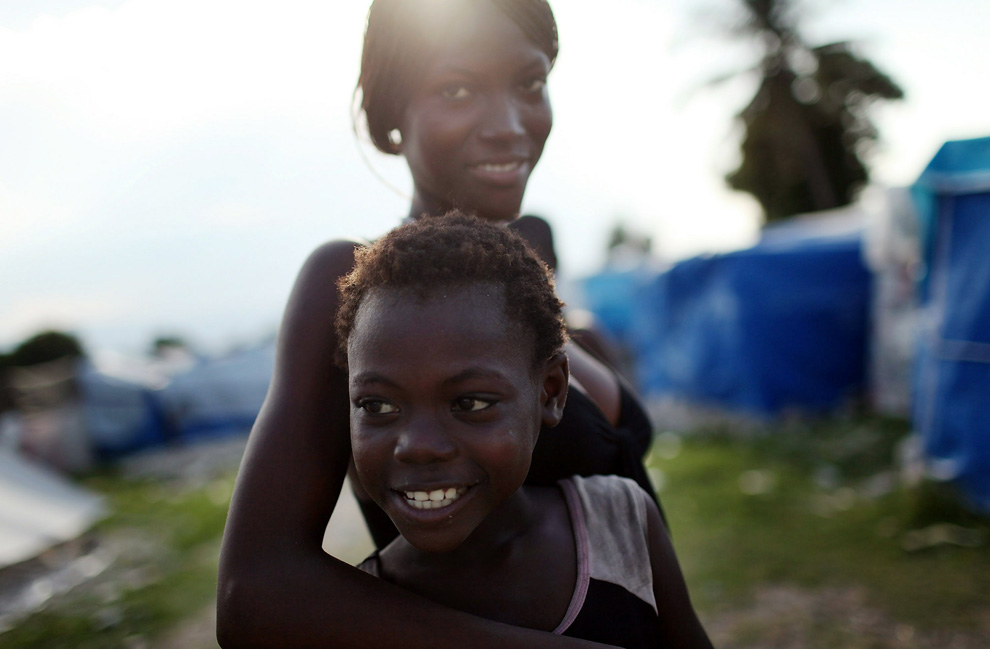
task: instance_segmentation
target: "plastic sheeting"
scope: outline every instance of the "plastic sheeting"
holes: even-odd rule
[[[921,246],[918,215],[908,188],[874,188],[864,191],[863,204],[868,216],[864,237],[864,250],[867,264],[873,274],[872,329],[870,344],[870,407],[875,412],[906,419],[911,417],[913,384],[912,373],[917,345],[919,308],[920,304],[917,288],[918,273],[921,267]]]
[[[179,439],[185,442],[233,434],[245,434],[250,430],[264,401],[273,373],[275,348],[274,341],[256,347],[242,350],[223,357],[202,362],[183,374],[175,376],[161,394],[161,402],[170,425]]]
[[[803,221],[770,230],[762,243],[746,250],[686,260],[651,278],[630,274],[591,278],[584,284],[588,305],[637,356],[639,388],[647,396],[671,397],[702,406],[754,415],[772,415],[788,410],[819,411],[833,409],[861,396],[866,383],[870,277],[862,259],[861,222],[852,213],[834,218]]]
[[[28,559],[57,544],[75,538],[106,514],[105,503],[101,497],[78,487],[48,469],[6,449],[0,448],[0,568]]]
[[[111,460],[166,445],[176,445],[233,434],[244,434],[250,430],[266,395],[274,365],[274,343],[267,342],[258,346],[240,350],[218,358],[206,358],[173,363],[143,363],[136,361],[95,364],[82,362],[77,371],[81,409],[90,446],[100,460]]]
[[[586,278],[581,283],[581,300],[587,308],[596,318],[597,324],[602,327],[615,339],[628,345],[632,339],[638,291],[657,274],[642,268],[621,270],[606,270]]]
[[[83,362],[78,371],[78,375],[84,420],[92,448],[100,459],[111,460],[145,449],[161,445],[168,439],[169,434],[158,398],[158,390],[147,384],[104,373],[91,364]]]
[[[939,151],[913,188],[928,235],[926,245],[928,266],[922,311],[922,333],[915,379],[914,423],[923,440],[925,453],[935,476],[957,481],[970,501],[984,511],[990,512],[990,324],[990,138],[948,142]]]

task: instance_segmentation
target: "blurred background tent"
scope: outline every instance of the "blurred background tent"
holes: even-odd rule
[[[71,483],[65,474],[83,471],[91,467],[92,453],[83,420],[75,371],[83,352],[77,341],[67,337],[45,332],[21,344],[10,357],[15,365],[4,367],[0,375],[0,386],[8,396],[0,413],[0,568],[29,559],[52,546],[71,540],[86,530],[105,513],[102,498]]]
[[[247,434],[252,426],[266,395],[274,367],[275,344],[273,339],[256,345],[237,350],[218,358],[203,360],[187,371],[174,377],[161,393],[161,403],[175,438],[184,443],[234,434]]]
[[[773,416],[792,409],[825,413],[860,397],[865,392],[871,279],[862,256],[863,211],[858,206],[778,223],[765,229],[762,240],[751,248],[724,254],[701,256],[681,262],[662,272],[625,271],[589,277],[583,286],[588,308],[597,314],[608,331],[635,351],[638,387],[648,396],[676,398],[703,407],[759,416]]]
[[[990,138],[946,142],[912,188],[921,208],[927,273],[924,277],[917,372],[914,383],[914,422],[937,477],[958,481],[967,497],[983,511],[990,512],[990,314]]]
[[[990,138],[946,142],[912,188],[874,189],[849,207],[801,216],[767,226],[758,245],[741,251],[690,258],[663,270],[607,270],[582,280],[582,303],[637,362],[635,374],[641,392],[654,404],[677,403],[699,412],[765,418],[791,413],[826,414],[853,407],[911,419],[922,444],[926,467],[931,477],[956,483],[974,507],[990,513],[990,244]]]
[[[252,426],[266,394],[274,366],[274,340],[267,340],[214,357],[152,358],[103,355],[96,359],[85,357],[67,357],[27,367],[8,368],[8,379],[14,394],[14,408],[5,413],[0,424],[0,439],[3,445],[63,473],[78,474],[96,465],[167,445],[180,445],[231,434],[246,434]]]
[[[103,498],[75,485],[51,469],[30,460],[12,450],[0,447],[0,568],[26,560],[55,545],[75,538],[106,513]]]
[[[77,370],[84,424],[90,445],[98,460],[111,460],[136,452],[163,444],[170,436],[158,394],[168,378],[153,371],[143,372],[124,372],[98,367],[91,362],[81,362]]]
[[[65,345],[73,336],[56,332],[43,332],[17,349],[53,348],[52,353],[16,356],[30,365],[5,367],[3,375],[11,396],[10,407],[0,414],[0,568],[28,560],[81,535],[106,513],[104,499],[73,483],[72,477],[85,474],[99,465],[132,459],[153,459],[156,450],[186,446],[194,459],[200,454],[196,444],[223,436],[248,433],[264,399],[273,370],[274,342],[269,340],[213,358],[200,358],[189,355],[134,357],[111,354],[86,355],[80,346]]]

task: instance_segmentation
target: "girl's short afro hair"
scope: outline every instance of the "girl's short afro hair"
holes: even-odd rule
[[[508,317],[531,333],[534,347],[534,364],[547,360],[562,350],[567,335],[562,314],[563,303],[556,297],[552,273],[519,235],[508,228],[456,211],[441,216],[425,216],[396,228],[369,247],[355,250],[355,265],[352,271],[338,281],[341,299],[335,323],[339,344],[337,362],[345,368],[347,344],[360,304],[371,290],[383,288],[408,289],[425,298],[443,289],[479,283],[495,285],[502,289]]]

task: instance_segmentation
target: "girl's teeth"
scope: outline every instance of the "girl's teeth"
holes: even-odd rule
[[[445,507],[449,505],[462,495],[467,490],[466,487],[457,488],[451,487],[446,489],[439,489],[429,492],[424,491],[404,492],[407,502],[416,509],[431,509]]]
[[[484,164],[480,165],[481,169],[488,172],[505,172],[513,170],[518,167],[520,163],[516,162],[510,162],[512,163],[496,164]]]

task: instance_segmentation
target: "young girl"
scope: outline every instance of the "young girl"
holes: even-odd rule
[[[351,458],[347,375],[332,364],[337,341],[330,325],[338,308],[337,280],[353,268],[356,241],[332,241],[318,248],[303,266],[289,300],[279,334],[275,371],[268,395],[250,436],[228,515],[218,574],[218,638],[223,646],[461,648],[560,647],[564,649],[593,645],[467,615],[374,579],[323,552],[320,540],[340,493]],[[374,0],[369,14],[359,85],[362,111],[373,143],[384,152],[405,157],[414,183],[408,218],[443,214],[455,206],[494,223],[516,219],[528,178],[539,158],[553,121],[545,81],[557,55],[557,31],[551,10],[544,0]],[[615,374],[571,342],[564,344],[571,376],[570,395],[560,425],[540,433],[527,483],[549,485],[572,474],[617,474],[629,476],[649,490],[642,459],[651,439],[651,426],[640,405]],[[396,535],[393,525],[366,494],[356,492],[379,548]]]
[[[655,501],[631,480],[614,476],[570,477],[551,487],[523,486],[541,427],[556,427],[563,414],[568,382],[564,324],[549,273],[516,234],[471,217],[456,214],[420,220],[399,228],[359,254],[355,269],[341,281],[341,305],[335,326],[349,374],[353,460],[362,486],[392,520],[402,535],[360,566],[369,573],[447,606],[517,626],[540,629],[624,647],[711,647],[694,613]]]

